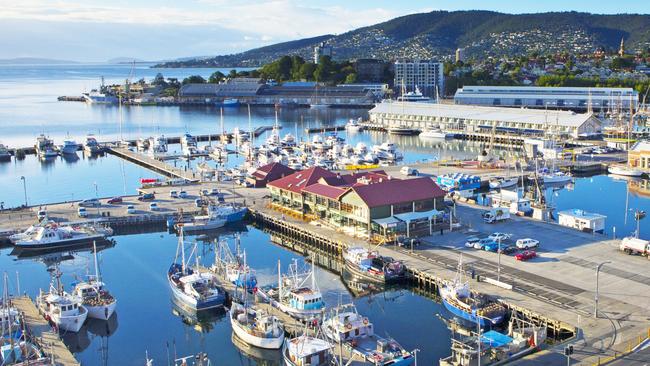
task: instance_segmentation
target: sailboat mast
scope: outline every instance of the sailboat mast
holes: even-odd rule
[[[281,268],[281,264],[279,259],[278,261],[278,292],[281,297],[282,295],[282,285]]]
[[[182,271],[184,274],[186,269],[185,266],[185,255],[184,244],[183,233],[183,229],[181,226],[181,230],[179,238],[179,244],[181,248],[182,269]]]
[[[315,254],[312,255],[311,272],[311,289],[313,290],[316,288],[315,283]]]

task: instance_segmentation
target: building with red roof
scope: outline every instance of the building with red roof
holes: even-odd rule
[[[250,177],[247,177],[247,181],[253,185],[253,187],[258,188],[266,187],[268,183],[292,174],[296,171],[280,163],[271,163],[258,168]]]
[[[267,184],[270,190],[272,202],[284,208],[288,208],[306,215],[311,215],[329,224],[339,227],[355,227],[361,231],[387,234],[387,228],[393,228],[389,231],[400,231],[408,232],[410,227],[420,222],[431,224],[433,217],[438,216],[443,208],[445,192],[430,177],[420,177],[404,180],[391,177],[383,171],[376,171],[342,175],[318,167],[314,167],[303,171],[297,172]]]

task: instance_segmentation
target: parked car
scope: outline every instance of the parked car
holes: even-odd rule
[[[502,245],[501,248],[500,253],[508,255],[513,254],[517,252],[517,248],[514,246],[506,245]],[[496,251],[499,252],[499,250]]]
[[[92,207],[99,206],[100,204],[99,200],[95,198],[90,198],[92,199],[87,199],[80,201],[78,205],[81,207]]]
[[[114,197],[107,200],[107,204],[113,204],[122,203],[123,201],[122,197]]]
[[[518,239],[516,242],[516,247],[520,249],[524,249],[535,248],[539,246],[539,241],[534,239],[528,238],[521,238],[523,239]]]
[[[159,209],[159,207],[157,203],[155,202],[151,202],[149,205],[149,209],[152,211],[158,211]]]
[[[136,212],[135,206],[131,204],[128,204],[126,210],[127,214],[135,214]]]
[[[181,198],[186,198],[188,197],[188,193],[185,191],[183,190],[179,192],[178,197]]]
[[[500,240],[502,242],[510,238],[511,236],[511,234],[502,233],[498,232],[496,232],[489,235],[488,238],[490,238],[494,241],[496,242]]]
[[[205,189],[204,189],[200,191],[200,195],[203,196],[208,196],[209,194],[209,190]]]
[[[87,211],[85,207],[79,207],[77,212],[79,217],[80,217],[84,218],[88,216],[88,215]]]
[[[483,250],[491,252],[497,252],[499,248],[499,244],[496,242],[492,242],[485,245],[484,244]]]
[[[148,201],[153,200],[155,199],[155,195],[152,193],[146,193],[138,197],[138,200],[141,201]]]
[[[199,208],[203,206],[203,200],[200,198],[198,198],[194,200],[195,205],[198,209]]]
[[[481,239],[474,244],[474,248],[477,249],[484,249],[485,246],[491,244],[496,243],[490,238],[485,238]]]
[[[418,176],[419,174],[418,170],[407,166],[405,166],[400,169],[400,173],[403,175],[410,176]]]
[[[169,193],[170,198],[178,198],[178,192],[175,190],[171,190]]]
[[[39,210],[37,213],[37,219],[40,221],[46,218],[47,216],[47,211],[45,210]]]
[[[216,188],[212,188],[210,191],[210,195],[214,196],[219,194],[219,190]]]
[[[535,251],[530,250],[526,250],[515,255],[515,259],[521,261],[526,261],[534,258],[538,256],[537,255]]]
[[[481,238],[477,236],[472,236],[467,238],[465,243],[465,247],[471,248],[475,247],[474,246]]]

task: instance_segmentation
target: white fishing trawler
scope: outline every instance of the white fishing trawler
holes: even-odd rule
[[[38,249],[61,248],[77,245],[81,243],[88,243],[94,240],[105,238],[113,234],[113,230],[109,227],[88,224],[78,225],[60,225],[53,222],[49,222],[44,225],[32,227],[28,229],[29,233],[25,233],[15,241],[15,247],[22,249]]]
[[[72,332],[78,332],[86,320],[88,315],[88,310],[82,303],[82,298],[70,294],[64,291],[60,279],[61,275],[57,267],[53,275],[53,283],[51,283],[49,292],[40,291],[36,301],[37,308],[44,315],[46,320],[51,321],[60,330]]]
[[[277,317],[270,315],[263,310],[254,306],[251,307],[233,302],[230,311],[230,320],[233,331],[240,339],[250,345],[261,348],[268,349],[277,349],[281,348],[284,341],[284,329],[281,322]]]

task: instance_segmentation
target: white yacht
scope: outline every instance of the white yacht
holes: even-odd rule
[[[77,151],[79,147],[77,143],[75,141],[71,140],[64,140],[64,143],[58,147],[60,153],[63,154],[69,155],[76,154]]]
[[[296,140],[294,136],[292,134],[288,133],[282,138],[280,142],[283,147],[295,147],[296,145]]]
[[[377,146],[376,144],[373,148],[373,153],[375,153],[378,159],[383,160],[392,160],[390,161],[398,160],[402,158],[402,154],[397,150],[397,146],[393,143],[388,141]]]
[[[58,154],[56,151],[52,140],[47,138],[45,135],[41,134],[37,139],[35,146],[35,150],[39,157],[44,158],[48,158],[57,156]]]
[[[514,186],[518,184],[518,177],[494,177],[489,179],[489,187],[492,189],[501,189],[508,188]]]
[[[43,226],[38,226],[33,233],[18,240],[15,243],[16,248],[39,250],[37,249],[60,248],[74,246],[83,243],[88,243],[94,240],[102,239],[113,234],[112,228],[93,225],[75,225],[61,226],[55,223],[49,223]]]
[[[447,133],[442,130],[438,128],[428,128],[430,129],[426,129],[419,134],[420,139],[421,138],[440,139],[444,139],[453,138],[454,134]]]
[[[351,118],[345,126],[346,131],[351,132],[356,132],[361,131],[363,130],[363,126],[359,124],[359,120],[352,119]]]
[[[634,177],[640,177],[645,173],[641,170],[637,169],[623,165],[613,165],[609,167],[608,168],[608,172],[611,174]]]
[[[194,137],[188,133],[185,133],[181,138],[181,143],[182,151],[183,155],[188,156],[190,156],[196,153],[197,145],[195,137]]]
[[[93,135],[87,135],[86,138],[83,148],[85,152],[92,154],[100,153],[102,150],[101,146],[99,144],[96,139]]]
[[[548,172],[540,174],[540,176],[542,179],[544,184],[562,183],[569,182],[572,180],[572,176],[570,173],[566,173],[559,171],[555,171],[557,172]]]
[[[249,307],[233,302],[230,311],[230,320],[233,331],[239,339],[250,345],[261,348],[268,349],[280,349],[284,341],[284,329],[282,324],[278,318],[268,314],[263,310],[256,307]]]
[[[405,93],[397,98],[398,101],[403,102],[432,102],[431,98],[423,96],[422,92],[420,91],[419,87],[416,86],[414,91],[408,92]]]
[[[51,284],[49,292],[44,292],[41,290],[36,300],[36,304],[40,312],[60,330],[72,332],[78,332],[86,320],[88,315],[88,310],[83,305],[80,297],[69,294],[63,290],[60,280],[61,273],[57,269],[54,275],[56,279],[56,285]]]

